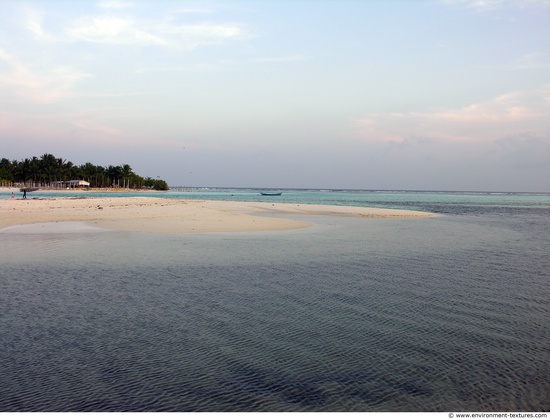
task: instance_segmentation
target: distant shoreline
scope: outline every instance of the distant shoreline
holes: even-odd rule
[[[164,193],[169,192],[164,190],[144,189],[118,188],[90,188],[86,189],[72,188],[67,189],[55,188],[39,188],[31,193],[38,193],[42,192],[53,193],[116,193]],[[0,191],[9,192],[16,192],[23,193],[20,191],[20,187],[0,187]]]

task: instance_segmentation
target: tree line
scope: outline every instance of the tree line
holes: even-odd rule
[[[165,190],[169,189],[167,183],[161,179],[154,179],[150,177],[142,177],[132,171],[131,166],[127,164],[116,166],[110,165],[106,167],[95,165],[89,162],[82,165],[76,165],[62,158],[58,158],[51,154],[44,154],[40,158],[34,157],[21,160],[10,160],[3,157],[0,161],[0,184],[7,185],[16,185],[44,187],[53,187],[69,180],[84,180],[90,183],[91,188],[107,188],[112,187],[119,188]]]

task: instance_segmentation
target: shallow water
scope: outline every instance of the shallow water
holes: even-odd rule
[[[1,338],[0,411],[526,411],[549,411],[550,342],[549,321],[550,224],[544,196],[538,203],[498,205],[485,198],[476,206],[472,199],[439,199],[432,207],[446,207],[445,216],[425,219],[362,219],[319,216],[304,218],[315,224],[309,229],[282,232],[173,235],[110,232],[80,229],[80,224],[62,224],[43,230],[0,232],[0,334]]]

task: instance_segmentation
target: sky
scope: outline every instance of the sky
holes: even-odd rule
[[[172,186],[219,187],[550,192],[550,0],[261,0],[155,0],[0,0],[0,157],[17,160],[50,153],[79,165],[88,162],[103,166],[129,164],[141,176],[159,177]]]

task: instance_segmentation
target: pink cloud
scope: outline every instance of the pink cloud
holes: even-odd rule
[[[484,102],[471,104],[462,108],[438,110],[430,112],[376,113],[369,114],[355,122],[359,138],[371,141],[400,141],[409,137],[429,137],[435,139],[457,141],[468,141],[491,140],[518,132],[528,132],[541,133],[548,129],[548,122],[550,115],[549,87],[545,86],[538,91],[530,92],[516,92],[505,94]]]
[[[28,103],[47,104],[55,103],[65,98],[70,97],[77,82],[89,76],[66,67],[59,67],[52,69],[41,69],[39,73],[26,66],[22,63],[13,55],[0,48],[0,60],[7,64],[8,70],[0,74],[0,93],[5,98],[11,97]]]

